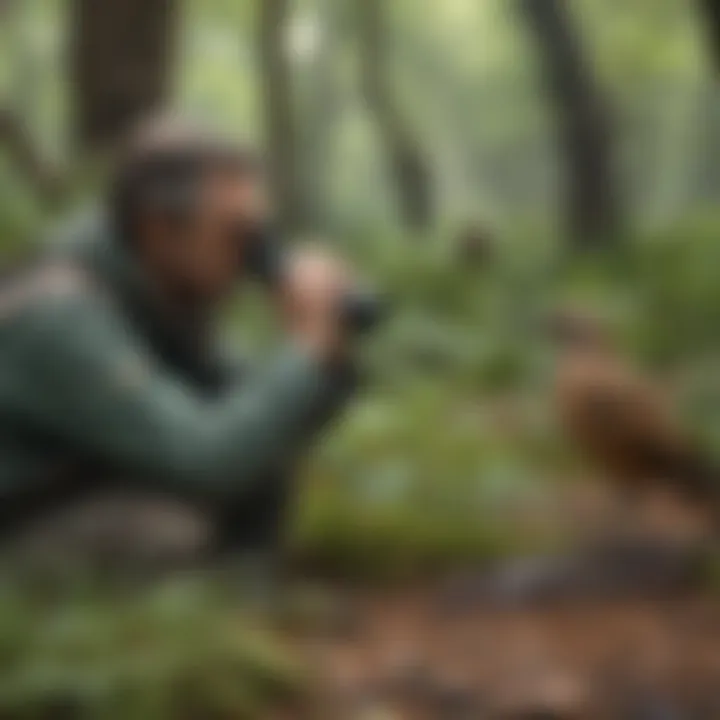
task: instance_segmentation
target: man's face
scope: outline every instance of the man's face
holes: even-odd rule
[[[265,188],[260,178],[250,175],[241,176],[226,170],[208,173],[201,183],[196,205],[187,225],[165,233],[159,248],[165,272],[170,274],[172,281],[198,300],[213,301],[221,299],[232,290],[241,269],[243,228],[250,228],[265,221],[267,213]]]

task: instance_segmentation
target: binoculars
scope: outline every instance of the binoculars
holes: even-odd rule
[[[262,227],[243,233],[243,266],[249,274],[270,287],[277,287],[282,281],[285,269],[285,249],[278,232],[269,227]],[[383,317],[383,304],[379,296],[371,291],[357,289],[347,293],[342,299],[341,318],[348,331],[354,333],[364,333],[374,328]]]

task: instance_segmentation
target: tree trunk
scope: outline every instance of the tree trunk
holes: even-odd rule
[[[73,0],[71,72],[72,78],[75,138],[81,148],[98,149],[110,147],[141,117],[161,107],[168,98],[173,62],[173,53],[177,16],[176,0]]]
[[[405,123],[393,101],[393,95],[388,83],[388,66],[386,54],[388,44],[385,14],[387,0],[357,0],[361,53],[363,89],[365,98],[376,119],[383,137],[392,176],[397,189],[400,211],[403,221],[410,230],[422,230],[428,228],[434,220],[434,187],[428,163],[417,140]]]
[[[322,232],[332,232],[332,214],[329,198],[332,194],[332,171],[337,127],[343,108],[343,91],[339,59],[343,44],[347,38],[347,18],[344,5],[336,0],[323,0],[318,5],[321,27],[320,39],[313,55],[304,66],[301,81],[302,102],[299,108],[300,171],[302,179],[303,203],[309,224]]]
[[[593,246],[615,241],[621,226],[622,215],[615,173],[609,111],[599,90],[565,0],[519,0],[523,18],[536,42],[549,97],[557,117],[559,141],[565,172],[565,189],[567,224],[574,242],[580,246]]]
[[[304,219],[302,196],[299,184],[297,138],[292,92],[291,72],[285,44],[289,0],[259,0],[259,59],[262,83],[267,162],[270,186],[276,208],[279,225],[287,232],[292,233],[303,229]]]
[[[707,39],[708,51],[711,61],[716,73],[720,73],[720,0],[698,0],[701,19]]]

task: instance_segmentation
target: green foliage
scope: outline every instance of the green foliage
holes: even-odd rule
[[[558,432],[551,389],[553,354],[543,329],[548,314],[558,307],[578,307],[606,319],[622,351],[647,369],[669,377],[685,418],[700,439],[720,454],[720,385],[716,380],[720,295],[716,274],[718,260],[717,221],[710,217],[652,236],[635,238],[629,248],[571,258],[536,236],[509,237],[490,267],[459,267],[450,253],[431,244],[410,247],[390,238],[361,245],[363,262],[392,294],[390,321],[367,350],[371,369],[369,386],[345,423],[336,429],[309,468],[295,527],[295,551],[302,562],[344,574],[378,577],[399,577],[564,540],[561,513],[564,479],[573,474],[572,448]]]
[[[301,676],[278,643],[254,625],[252,618],[239,615],[230,598],[218,596],[190,583],[177,583],[145,595],[110,599],[93,596],[72,597],[60,604],[48,604],[21,593],[4,590],[0,600],[0,716],[31,719],[63,717],[84,718],[95,720],[179,720],[183,718],[255,718],[271,704],[300,690]]]

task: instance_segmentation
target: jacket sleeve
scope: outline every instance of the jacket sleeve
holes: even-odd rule
[[[321,432],[344,408],[356,393],[363,380],[357,364],[353,359],[347,358],[342,361],[327,367],[324,373],[323,392],[319,394],[309,413],[303,437],[309,439]],[[227,348],[221,348],[215,352],[215,364],[222,379],[221,388],[226,392],[245,384],[247,378],[252,376],[253,363],[248,360],[247,356]]]
[[[298,348],[291,348],[248,382],[213,401],[205,400],[176,378],[154,365],[113,306],[90,293],[77,292],[45,302],[18,315],[2,338],[3,364],[10,362],[16,411],[34,425],[108,462],[185,488],[216,495],[235,494],[291,458],[315,421],[319,410],[337,390],[334,375]]]

